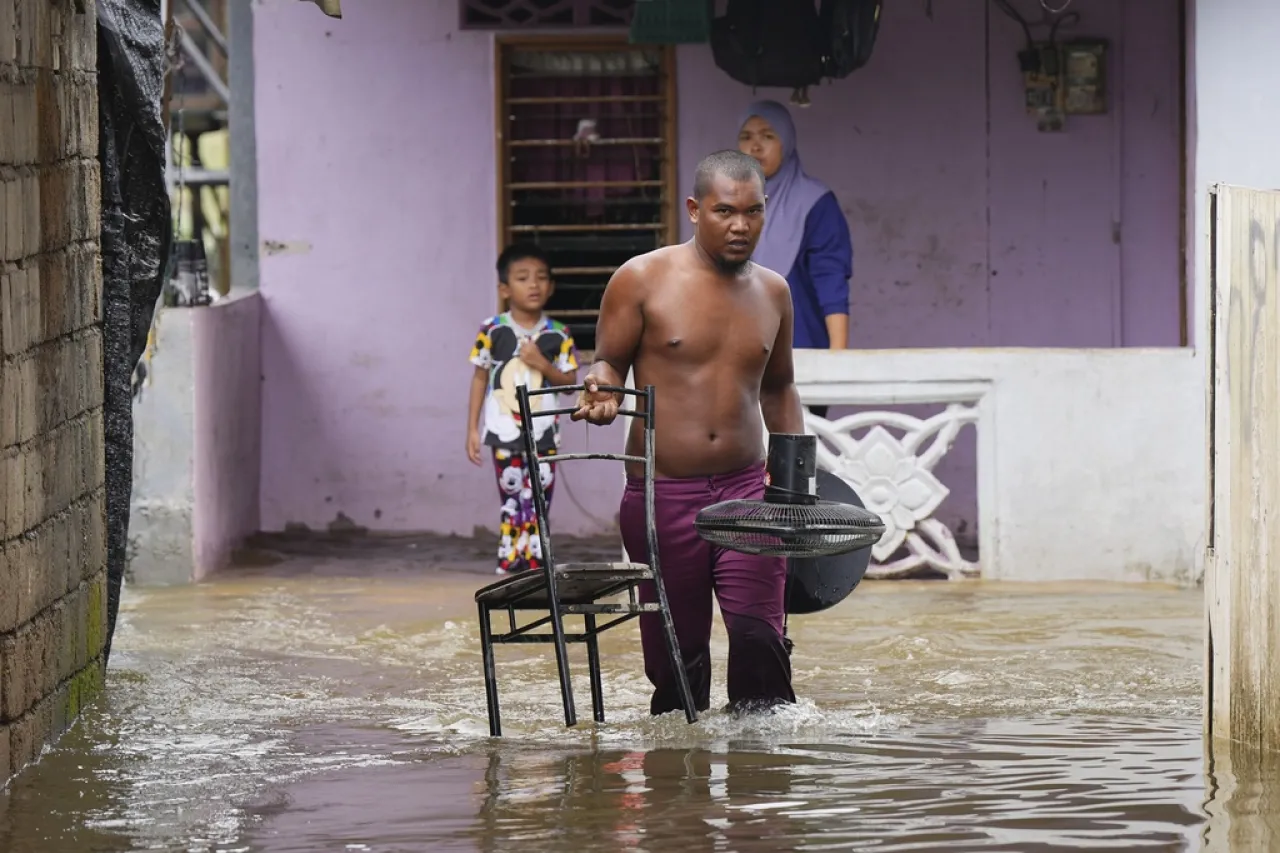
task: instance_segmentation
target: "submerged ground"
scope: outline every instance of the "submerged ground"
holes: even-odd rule
[[[0,851],[508,851],[1053,850],[1197,850],[1209,815],[1239,813],[1205,769],[1201,739],[1201,597],[1199,591],[1147,586],[867,582],[838,608],[791,622],[799,705],[767,718],[736,720],[714,712],[692,727],[679,716],[649,719],[637,634],[632,625],[605,635],[607,724],[563,728],[550,648],[499,648],[505,738],[488,738],[473,591],[492,576],[451,570],[402,548],[398,553],[297,554],[276,565],[234,570],[199,586],[126,592],[105,695],[45,759],[0,794]],[[590,718],[584,654],[574,647],[579,704]],[[712,707],[725,701],[720,665]],[[724,634],[717,626],[715,652],[723,662]],[[1269,813],[1253,794],[1247,811]]]

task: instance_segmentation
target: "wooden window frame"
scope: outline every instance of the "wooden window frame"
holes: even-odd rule
[[[666,195],[667,219],[663,228],[665,245],[672,245],[680,241],[680,215],[682,198],[678,190],[678,112],[675,47],[670,45],[639,45],[630,43],[625,34],[607,34],[594,33],[570,36],[555,34],[501,34],[494,37],[494,123],[496,170],[497,253],[507,246],[510,215],[510,152],[506,135],[506,105],[508,94],[507,54],[517,49],[597,51],[605,52],[631,48],[644,48],[661,52],[665,111],[662,124],[662,189]],[[505,301],[499,296],[496,301],[499,314],[507,309]],[[594,355],[594,351],[582,351],[583,362],[589,362]]]

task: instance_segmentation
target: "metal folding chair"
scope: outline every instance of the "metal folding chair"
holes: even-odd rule
[[[491,736],[502,736],[494,650],[496,643],[554,643],[567,728],[577,723],[566,644],[586,644],[594,721],[605,722],[598,638],[601,633],[646,613],[661,613],[665,641],[688,723],[696,722],[697,714],[680,652],[659,562],[654,512],[654,388],[647,385],[643,391],[610,386],[599,389],[637,398],[634,409],[620,408],[619,415],[643,420],[644,456],[591,452],[538,456],[533,429],[533,418],[571,414],[575,407],[531,411],[530,397],[580,392],[584,385],[533,389],[517,387],[524,455],[531,487],[542,557],[542,568],[513,574],[479,590],[474,597],[478,605],[487,702]],[[539,462],[560,463],[591,458],[643,464],[648,563],[591,563],[556,565]],[[637,586],[650,580],[656,588],[656,602],[644,603],[638,601]],[[583,630],[579,633],[565,633],[564,618],[570,615],[582,616]],[[506,628],[495,631],[490,618],[493,611],[506,611]],[[517,625],[518,611],[546,613],[530,623]],[[603,602],[626,593],[626,601]],[[597,616],[613,617],[601,625]]]

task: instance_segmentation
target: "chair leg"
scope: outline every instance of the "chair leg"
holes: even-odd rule
[[[593,717],[596,723],[601,723],[605,722],[604,715],[603,692],[601,673],[601,668],[598,644],[598,638],[596,634],[596,618],[594,614],[584,614],[587,637],[588,664],[592,697]]]
[[[668,653],[677,682],[677,687],[685,713],[686,719],[689,724],[696,722],[698,718],[692,693],[688,680],[688,676],[680,650],[679,643],[670,609],[665,596],[665,590],[660,590],[661,614]]]
[[[479,616],[484,674],[490,732],[492,737],[501,737],[501,726],[493,642],[488,610],[484,604],[479,604]]]
[[[577,722],[575,705],[573,696],[566,641],[564,637],[563,616],[558,602],[551,602],[551,609],[553,634],[565,716],[566,727],[573,727]]]

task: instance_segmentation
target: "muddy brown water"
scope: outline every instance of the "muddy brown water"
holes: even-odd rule
[[[678,715],[650,718],[636,630],[632,625],[604,635],[607,724],[591,723],[583,648],[574,646],[576,690],[589,719],[571,731],[563,727],[550,648],[499,647],[505,738],[488,738],[473,592],[489,576],[419,569],[408,561],[293,558],[291,566],[238,571],[197,586],[126,592],[105,694],[43,759],[0,793],[0,850],[7,851],[500,851],[979,851],[1267,849],[1277,787],[1266,773],[1232,776],[1226,762],[1206,763],[1201,741],[1201,592],[1151,586],[867,582],[837,609],[791,621],[798,705],[770,716],[737,720],[713,711],[691,727]],[[714,651],[723,662],[726,638],[717,624]],[[725,699],[720,665],[712,708]]]

